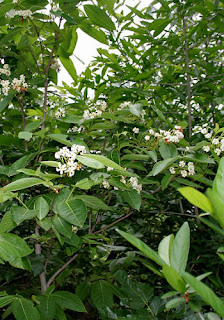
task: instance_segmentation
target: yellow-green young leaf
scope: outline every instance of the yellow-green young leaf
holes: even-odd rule
[[[3,188],[1,189],[4,191],[15,191],[24,189],[37,185],[42,184],[44,181],[38,178],[24,178],[20,179],[10,183]]]
[[[202,299],[206,302],[222,317],[224,317],[224,304],[222,300],[206,285],[193,276],[188,273],[184,272],[182,275],[182,276],[187,283],[191,286]]]
[[[171,253],[171,257],[170,261],[171,265],[175,270],[181,274],[181,272],[185,271],[185,270],[187,263],[190,245],[190,231],[189,226],[187,222],[185,222],[181,227],[177,233],[174,239],[172,248]]]
[[[169,266],[165,265],[164,264],[162,271],[162,272],[165,277],[167,281],[171,286],[174,289],[182,293],[184,293],[186,290],[186,286],[184,281],[181,277],[180,275],[176,270]]]
[[[13,314],[17,320],[40,320],[40,315],[37,309],[33,306],[33,302],[29,300],[23,298],[17,297],[12,303],[12,310]]]
[[[117,229],[115,230],[128,241],[134,246],[140,250],[144,255],[152,260],[161,266],[165,265],[165,263],[161,257],[153,250],[147,245],[142,241],[136,237],[132,235]]]
[[[110,31],[113,30],[115,30],[115,26],[111,19],[110,18],[106,13],[105,11],[96,6],[92,5],[84,5],[84,9],[86,13],[89,18],[94,24],[102,27]]]
[[[209,199],[203,194],[197,190],[191,187],[184,187],[177,190],[192,204],[207,212],[213,213],[213,210],[212,205]]]

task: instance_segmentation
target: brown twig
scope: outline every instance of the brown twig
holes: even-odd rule
[[[134,211],[131,211],[130,213],[122,217],[116,221],[107,226],[106,226],[103,228],[93,233],[93,234],[97,234],[102,232],[106,230],[115,225],[121,221],[129,217]]]
[[[162,187],[161,184],[157,189],[151,192],[150,195],[152,195],[160,191]]]

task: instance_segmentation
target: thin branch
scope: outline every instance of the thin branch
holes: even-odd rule
[[[189,51],[187,37],[187,30],[184,16],[182,20],[184,33],[185,52],[186,71],[187,79],[187,98],[188,116],[188,120],[189,134],[189,138],[191,138],[192,132],[192,116],[191,103],[190,105],[191,99],[191,83],[190,78],[189,59]]]
[[[151,192],[150,195],[152,195],[160,191],[162,187],[161,184],[157,189]]]
[[[97,234],[102,232],[106,230],[115,225],[121,221],[129,217],[134,211],[131,211],[130,213],[122,217],[116,221],[107,226],[106,226],[103,228],[93,233],[93,234]]]
[[[43,272],[39,275],[41,286],[41,290],[42,294],[44,294],[47,288],[46,278],[46,274],[45,271]],[[40,240],[37,240],[35,246],[35,251],[36,255],[41,255],[41,245],[39,241]],[[40,235],[39,230],[40,228],[36,223],[35,232],[36,235],[39,239]]]
[[[25,112],[24,110],[23,99],[22,102],[18,96],[16,96],[16,97],[21,109],[22,117],[23,130],[25,130],[26,124]],[[25,151],[28,151],[28,143],[29,142],[25,141]]]
[[[89,222],[89,232],[87,233],[91,234],[92,228],[91,230],[92,226],[92,209],[90,208]]]

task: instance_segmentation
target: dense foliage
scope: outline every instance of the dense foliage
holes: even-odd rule
[[[71,0],[5,0],[0,2],[0,81],[1,93],[0,110],[2,117],[0,128],[0,172],[1,178],[0,201],[1,214],[0,229],[0,309],[2,319],[32,320],[97,319],[137,320],[156,319],[214,320],[224,318],[224,290],[222,268],[224,258],[223,235],[224,186],[223,71],[223,48],[224,1],[202,0],[153,1],[148,7],[141,9],[131,6],[128,0],[124,14],[122,1],[110,0],[85,1]],[[98,49],[99,54],[81,75],[77,75],[71,57],[75,51],[78,28],[108,47]],[[62,64],[74,81],[72,86],[57,87],[57,80]]]

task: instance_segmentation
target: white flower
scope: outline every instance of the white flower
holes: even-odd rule
[[[138,132],[139,134],[139,128],[135,127],[133,128],[133,132],[137,134]]]
[[[213,146],[214,145],[218,145],[219,144],[219,140],[216,138],[215,137],[212,141]]]
[[[59,162],[58,164],[58,168],[56,168],[56,171],[60,173],[60,175],[64,175],[63,174],[66,170],[67,169],[66,164],[63,164]]]
[[[186,177],[188,173],[187,172],[186,170],[181,170],[181,173],[182,177]]]
[[[205,152],[209,152],[210,151],[210,147],[208,146],[203,146],[203,148],[202,148]]]
[[[212,133],[207,133],[206,135],[205,133],[205,138],[210,139],[212,137]]]
[[[207,134],[208,132],[207,128],[203,128],[201,131],[202,134]]]
[[[60,63],[59,62],[57,58],[54,58],[51,63],[51,66],[50,64],[51,69],[56,70],[57,73],[59,73],[61,69]]]
[[[184,167],[186,163],[184,161],[180,161],[179,164],[180,167]]]
[[[176,172],[175,168],[174,167],[170,167],[169,170],[171,174],[175,174]]]
[[[150,135],[155,135],[155,131],[152,129],[150,129],[149,132]]]
[[[105,189],[109,189],[110,185],[108,181],[107,180],[103,180],[102,184]]]
[[[55,117],[57,118],[61,118],[65,117],[66,114],[65,109],[66,108],[58,108],[58,109],[55,113]]]
[[[16,14],[16,10],[12,9],[6,13],[5,16],[7,18],[14,18]]]
[[[72,231],[73,233],[77,233],[78,229],[77,227],[72,225]]]
[[[147,141],[151,140],[150,139],[150,136],[148,135],[147,135],[143,138]]]
[[[17,4],[18,2],[18,0],[13,0],[13,3]]]
[[[107,171],[112,171],[114,169],[111,167],[107,167]]]
[[[121,177],[120,182],[123,182],[121,183],[126,184],[126,181],[124,176],[122,176],[122,179]]]
[[[221,150],[218,148],[217,148],[213,151],[219,156],[221,154]]]
[[[138,192],[139,194],[142,190],[142,185],[140,184],[138,184],[138,179],[135,177],[131,177],[129,180],[129,181],[131,184],[132,188]]]

